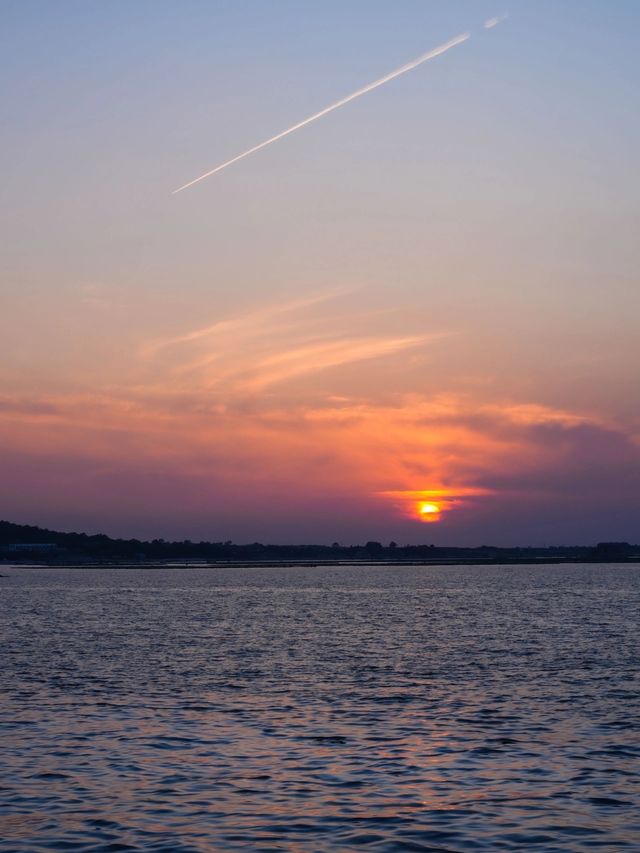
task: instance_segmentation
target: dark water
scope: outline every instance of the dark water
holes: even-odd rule
[[[639,566],[594,566],[104,570],[1,568],[0,584],[3,748],[0,759],[0,843],[1,851],[232,851],[443,851],[508,850],[545,851],[640,850]]]

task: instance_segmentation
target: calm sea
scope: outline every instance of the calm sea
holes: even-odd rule
[[[528,567],[371,567],[212,569],[47,569],[0,567],[1,662],[0,847],[1,851],[351,851],[594,851],[640,850],[640,749],[639,660],[640,566],[577,565]]]

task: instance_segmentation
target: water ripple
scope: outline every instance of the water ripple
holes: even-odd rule
[[[604,851],[640,849],[640,709],[638,688],[640,575],[635,566],[582,566],[206,569],[123,570],[9,569],[1,583],[3,693],[0,711],[4,748],[0,761],[0,845],[2,851],[282,851],[320,853],[339,850],[404,851]]]

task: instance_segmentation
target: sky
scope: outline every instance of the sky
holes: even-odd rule
[[[0,517],[20,523],[128,537],[278,542],[356,543],[370,540],[463,545],[568,544],[640,539],[639,266],[640,152],[640,6],[634,1],[490,0],[339,0],[148,0],[107,2],[6,0],[0,6],[0,107],[2,114],[0,208]],[[176,195],[173,190],[458,35],[469,32],[466,42]],[[499,25],[486,30],[485,20],[507,14]]]

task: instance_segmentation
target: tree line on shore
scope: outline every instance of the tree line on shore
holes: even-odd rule
[[[532,547],[502,547],[485,545],[473,547],[437,546],[432,544],[400,545],[393,541],[386,544],[372,540],[363,544],[345,545],[335,542],[331,545],[306,544],[288,545],[255,543],[237,544],[230,541],[207,542],[124,539],[114,539],[104,534],[64,533],[28,525],[22,525],[0,520],[0,558],[7,562],[32,561],[55,563],[78,562],[88,560],[102,562],[188,561],[235,562],[292,562],[357,560],[398,562],[411,561],[527,562],[536,561],[626,561],[640,559],[640,547],[624,542],[601,542],[594,546],[583,545]]]

